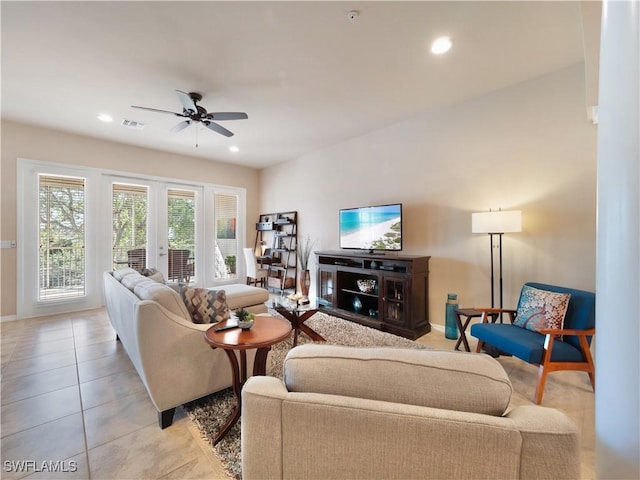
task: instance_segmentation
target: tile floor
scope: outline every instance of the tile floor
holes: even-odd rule
[[[157,414],[132,364],[115,337],[105,310],[97,309],[78,313],[0,323],[1,341],[1,477],[5,479],[31,478],[98,479],[228,479],[221,464],[180,407],[170,428],[161,431],[157,424]],[[549,377],[543,404],[563,411],[575,421],[582,433],[582,479],[595,479],[594,397],[585,374],[573,372],[557,372]],[[500,357],[500,361],[510,376],[516,392],[512,400],[513,405],[532,404],[537,369],[516,359]],[[442,332],[436,330],[418,340],[435,348],[452,349],[455,341],[445,339]],[[45,471],[54,468],[67,470],[57,474]]]

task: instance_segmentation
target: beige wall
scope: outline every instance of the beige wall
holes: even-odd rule
[[[471,234],[471,213],[493,209],[520,209],[523,213],[523,232],[504,236],[504,266],[505,306],[515,306],[521,285],[526,281],[537,281],[595,290],[596,128],[585,116],[584,68],[582,64],[448,108],[425,114],[262,171],[260,181],[261,211],[295,210],[299,211],[300,233],[317,240],[317,249],[336,249],[338,245],[338,210],[345,207],[400,202],[404,205],[404,253],[430,255],[430,313],[432,324],[443,324],[446,293],[455,292],[462,306],[488,305],[490,301],[489,236]]]
[[[250,226],[258,214],[258,170],[229,164],[134,147],[56,131],[3,121],[2,128],[1,167],[0,171],[1,193],[0,234],[2,240],[15,240],[17,235],[16,228],[16,159],[21,158],[84,166],[198,182],[247,188],[247,219]],[[9,317],[16,314],[16,281],[17,249],[0,249],[0,317]],[[247,244],[252,244],[255,236],[253,229],[247,228]]]

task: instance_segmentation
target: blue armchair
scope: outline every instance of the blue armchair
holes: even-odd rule
[[[471,327],[470,334],[478,339],[477,352],[480,352],[484,344],[491,345],[500,351],[514,356],[539,367],[537,384],[534,401],[539,405],[542,400],[547,374],[554,371],[565,370],[574,370],[586,372],[595,392],[595,368],[590,349],[591,340],[595,333],[595,294],[591,292],[537,283],[528,282],[523,289],[527,286],[550,292],[571,294],[568,304],[562,329],[554,328],[545,328],[538,331],[533,331],[514,324],[518,312],[523,301],[523,295],[521,294],[517,309],[476,308],[482,312],[482,323],[475,324]],[[507,313],[510,323],[493,322],[498,316],[494,313]]]

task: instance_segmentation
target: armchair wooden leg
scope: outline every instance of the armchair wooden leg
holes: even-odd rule
[[[485,343],[480,340],[479,339],[477,345],[476,349],[476,353],[480,353],[483,345]]]
[[[547,377],[547,372],[542,364],[538,369],[538,379],[535,393],[534,397],[534,401],[537,405],[541,404]]]

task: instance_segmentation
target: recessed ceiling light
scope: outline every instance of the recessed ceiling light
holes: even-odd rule
[[[99,120],[106,123],[114,121],[113,120],[113,119],[110,115],[106,114],[101,114],[96,117],[99,119]]]
[[[431,51],[433,54],[440,55],[445,53],[451,49],[452,43],[450,38],[445,36],[437,38],[432,44],[431,47]]]
[[[230,151],[235,153],[239,152],[239,148],[237,146],[233,145],[234,146],[230,146],[229,149]]]

